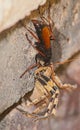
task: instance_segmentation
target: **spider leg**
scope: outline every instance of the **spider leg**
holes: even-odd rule
[[[28,117],[32,117],[30,118],[34,117],[37,117],[39,115],[32,113],[30,113],[22,108],[17,108],[19,107],[15,108],[23,114],[27,116]]]
[[[28,106],[32,105],[36,105],[41,102],[45,100],[46,96],[44,94],[43,96],[39,97],[41,98],[35,99],[30,103],[29,104]]]
[[[58,89],[55,94],[55,97],[52,110],[51,114],[56,116],[56,109],[58,104],[58,100],[59,94],[60,93]]]
[[[51,78],[60,89],[65,89],[69,91],[73,90],[71,89],[76,89],[77,87],[76,83],[75,85],[67,84],[62,84],[62,83],[58,76],[55,74],[54,69],[52,64],[51,63],[52,73]]]
[[[32,108],[36,107],[35,108],[35,109],[31,111],[33,112],[30,112],[25,108],[20,105],[21,106],[17,107],[17,111],[18,110],[22,113],[29,117],[33,117],[40,116],[38,114],[41,110],[42,109],[46,106],[46,102],[44,102],[44,101],[46,97],[44,95],[42,96],[38,99],[34,99],[32,102],[27,105],[27,108],[31,106],[32,106]],[[41,101],[41,105],[40,106],[36,106],[39,102],[40,103]],[[43,105],[42,103],[43,101]]]
[[[48,118],[49,116],[54,115],[54,116],[56,115],[56,108],[57,108],[57,104],[58,104],[58,96],[59,96],[59,90],[57,86],[53,86],[55,84],[52,82],[52,80],[49,81],[47,82],[47,85],[44,85],[44,87],[48,91],[48,93],[50,93],[52,96],[51,96],[50,102],[49,102],[48,106],[45,112],[45,114],[43,116],[40,116],[36,119],[37,121],[38,119],[44,119],[44,118]],[[51,87],[52,86],[52,87]]]
[[[77,87],[76,83],[75,85],[67,84],[63,84],[62,87],[62,89],[67,89],[65,90],[71,91],[72,89],[76,89]]]
[[[56,116],[56,110],[58,103],[59,90],[57,89],[55,93],[54,92],[50,100],[49,105],[48,104],[47,110],[44,116],[45,117],[49,117],[47,116],[52,115]]]

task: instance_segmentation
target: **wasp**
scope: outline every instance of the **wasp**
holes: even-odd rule
[[[41,17],[42,21],[40,20],[31,20],[35,28],[37,36],[35,35],[33,31],[30,27],[26,28],[30,33],[37,41],[38,42],[32,43],[32,42],[29,38],[27,34],[26,33],[26,37],[29,42],[33,48],[37,50],[38,53],[36,54],[35,58],[36,64],[29,67],[20,77],[21,79],[22,77],[27,71],[36,66],[39,64],[42,66],[44,66],[49,65],[51,60],[52,54],[51,45],[50,40],[55,40],[55,38],[52,32],[51,25],[50,21],[48,21],[49,23],[48,25],[44,20],[44,18],[47,22],[47,18],[46,20],[45,17]],[[25,27],[24,23],[23,26]]]
[[[58,103],[59,93],[60,95],[60,89],[65,89],[71,91],[69,90],[73,89],[77,87],[74,85],[66,84],[62,84],[61,80],[59,78],[55,73],[54,70],[54,66],[51,61],[52,54],[51,45],[51,40],[55,40],[55,38],[52,31],[50,20],[45,19],[47,18],[42,17],[41,20],[32,20],[32,22],[35,28],[36,31],[36,35],[33,31],[29,26],[27,29],[30,33],[37,41],[38,42],[32,43],[32,42],[29,38],[27,34],[26,33],[26,37],[29,42],[38,52],[35,57],[36,64],[33,65],[28,68],[20,77],[21,79],[25,73],[36,66],[37,66],[37,68],[34,73],[34,89],[33,93],[35,93],[36,89],[39,94],[39,96],[40,97],[36,98],[36,93],[35,95],[35,99],[33,100],[30,99],[31,103],[30,102],[28,106],[27,104],[27,108],[29,106],[35,106],[35,108],[31,113],[27,111],[22,110],[18,108],[22,112],[27,114],[27,116],[36,117],[39,119],[46,118],[52,115],[56,116],[56,111]],[[48,25],[47,23],[48,21]]]

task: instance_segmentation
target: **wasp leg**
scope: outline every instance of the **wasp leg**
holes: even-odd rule
[[[44,24],[49,25],[49,20],[43,16],[40,16],[41,19]]]
[[[38,66],[38,64],[34,64],[30,66],[21,74],[20,78],[22,78],[26,73],[27,72],[34,68],[34,67]]]
[[[41,11],[40,7],[39,9],[38,7],[38,12],[42,21],[40,21],[44,23],[42,24],[49,24],[48,20],[44,18],[46,17],[42,16]]]
[[[43,16],[41,16],[41,12],[40,8],[38,8],[38,12],[43,23],[48,25],[52,24],[49,22],[53,22],[52,21],[50,14],[50,9],[51,5],[49,1],[48,5],[49,3],[48,12],[48,18],[47,18]]]
[[[28,32],[36,39],[39,44],[40,42],[40,41],[38,37],[37,37],[35,33],[32,29],[33,28],[27,27],[26,26],[26,24],[25,26],[23,22],[20,23],[25,27],[23,28],[26,28]],[[36,49],[42,56],[46,56],[44,54],[35,47],[30,39],[29,40],[27,33],[26,36],[27,39],[34,49]]]
[[[29,39],[27,34],[26,33],[26,37],[29,42],[33,48],[37,50],[38,52],[39,53],[43,56],[45,56],[45,54],[38,50],[34,45],[30,39]]]
[[[35,39],[39,42],[40,42],[38,37],[37,36],[35,32],[32,28],[28,27],[26,27],[26,26],[21,20],[20,22],[23,27],[24,25],[24,27]]]
[[[33,30],[29,27],[27,28],[26,28],[29,33],[36,39],[39,44],[40,42],[39,38],[38,38]]]

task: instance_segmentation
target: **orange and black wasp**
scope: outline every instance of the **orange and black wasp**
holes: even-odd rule
[[[36,30],[36,32],[40,42],[37,42],[35,43],[36,47],[42,54],[38,53],[35,57],[36,63],[38,59],[40,63],[41,60],[42,61],[44,65],[45,66],[50,64],[50,62],[52,54],[50,40],[54,40],[52,34],[51,30],[50,29],[49,25],[43,24],[43,22],[35,20],[32,21]]]
[[[55,36],[54,38],[52,30],[51,28],[51,24],[50,21],[46,21],[50,23],[48,25],[45,20],[48,20],[44,17],[41,17],[42,21],[40,20],[31,20],[35,28],[36,32],[36,35],[30,27],[27,28],[27,29],[30,33],[37,41],[33,44],[31,40],[29,38],[27,34],[26,33],[26,37],[29,42],[38,52],[35,57],[36,64],[29,67],[28,69],[30,69],[38,65],[39,64],[41,64],[43,66],[49,65],[51,60],[52,55],[51,44],[50,40],[55,40]],[[19,77],[21,77],[29,70],[27,70]]]

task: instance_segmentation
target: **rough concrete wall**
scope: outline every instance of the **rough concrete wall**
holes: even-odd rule
[[[20,79],[20,76],[24,69],[31,64],[31,61],[34,54],[34,50],[31,51],[31,48],[27,42],[27,41],[24,35],[22,35],[21,27],[19,30],[17,27],[9,32],[8,32],[4,38],[1,38],[0,47],[0,105],[1,103],[0,109],[0,113],[4,112],[3,111],[14,103],[18,102],[18,101],[25,93],[29,91],[33,88],[32,84],[32,80],[29,79],[33,79],[32,78],[32,74],[30,77],[28,73],[23,79]],[[27,57],[27,53],[29,54]],[[27,81],[31,81],[30,82],[29,82]]]
[[[21,79],[19,78],[22,73],[27,67],[33,63],[34,63],[34,59],[36,52],[30,45],[26,39],[25,35],[26,31],[23,26],[19,23],[13,27],[0,35],[0,113],[4,112],[4,111],[15,103],[17,103],[20,99],[22,97],[34,87],[33,81],[34,83],[33,76],[33,70],[30,76],[30,73],[28,73]],[[80,50],[80,42],[79,37],[80,39],[80,29],[79,31],[80,25],[80,4],[78,0],[70,0],[72,1],[67,0],[63,0],[55,4],[51,7],[51,15],[53,20],[55,24],[56,29],[53,31],[55,32],[57,41],[59,41],[59,45],[58,42],[55,46],[56,49],[53,50],[53,57],[57,60],[62,60],[66,59],[70,57],[74,54]],[[8,126],[8,128],[4,127],[4,124],[6,124],[9,122],[4,123],[4,120],[3,120],[0,125],[1,129],[8,130],[6,129],[10,130]],[[28,18],[29,23],[26,22],[26,26],[27,25],[33,28],[33,27]],[[34,42],[35,41],[32,37],[32,41]],[[33,18],[33,15],[29,17]],[[25,21],[27,19],[26,17]],[[55,58],[58,57],[58,59]],[[13,115],[13,114],[14,113],[10,114]],[[36,13],[37,15],[37,10]]]
[[[58,40],[60,42],[62,50],[62,60],[63,60],[69,57],[79,50],[80,50],[80,46],[79,48],[80,42],[80,33],[79,29],[80,25],[80,0],[79,2],[76,0],[72,1],[72,0],[71,1],[67,0],[61,0],[61,2],[55,6],[54,4],[53,9],[51,15],[52,13],[52,17],[56,27],[60,33],[62,33],[65,37],[66,38],[62,38],[65,40],[62,40],[61,36]],[[55,37],[58,38],[58,35]]]

